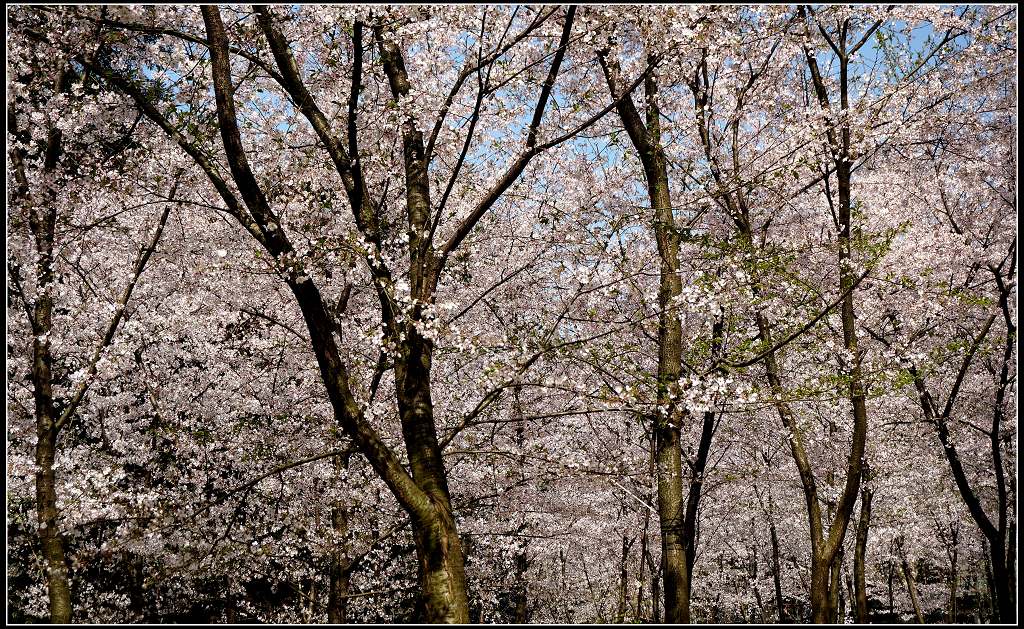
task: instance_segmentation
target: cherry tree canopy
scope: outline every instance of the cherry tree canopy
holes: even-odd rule
[[[7,8],[7,458],[8,620],[14,622],[1016,622],[1017,9],[1001,5],[531,6],[527,5],[21,6]]]

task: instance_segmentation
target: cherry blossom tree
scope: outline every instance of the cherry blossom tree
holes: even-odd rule
[[[1008,6],[62,6],[8,9],[8,620],[82,622],[1011,622],[1016,619],[1016,11]]]

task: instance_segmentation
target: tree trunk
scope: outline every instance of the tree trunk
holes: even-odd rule
[[[225,624],[237,624],[237,611],[232,589],[232,580],[230,575],[226,576],[224,581],[225,585]]]
[[[810,601],[811,607],[811,619],[814,624],[827,624],[831,622],[832,614],[830,581],[831,565],[827,564],[816,555],[812,560],[811,573]]]
[[[346,538],[348,526],[348,513],[342,504],[335,504],[332,510],[332,524],[336,534],[340,537],[339,547],[334,549],[331,553],[327,612],[329,624],[344,624],[348,622],[347,617],[350,574],[350,567],[348,555],[348,544]]]
[[[829,603],[831,624],[841,623],[842,605],[841,572],[843,557],[842,548],[839,552],[831,565],[829,576]]]
[[[665,623],[689,623],[690,571],[687,566],[679,427],[679,410],[674,403],[672,392],[677,386],[681,374],[682,332],[679,319],[671,309],[673,299],[681,293],[681,281],[678,270],[680,238],[676,228],[670,195],[666,160],[661,143],[659,112],[657,106],[657,84],[651,75],[644,81],[647,100],[646,125],[630,96],[619,94],[618,63],[608,59],[603,51],[599,57],[613,98],[618,100],[616,110],[643,164],[653,216],[654,229],[660,260],[658,356],[658,368],[656,397],[657,409],[653,417],[655,437],[655,456],[658,484],[658,511],[662,540],[662,553],[665,608]]]
[[[751,550],[751,566],[750,571],[752,584],[761,625],[766,623],[766,617],[763,599],[760,592],[757,582],[760,568],[758,558],[758,549],[756,543]],[[755,521],[752,517],[751,521],[752,529]]]
[[[382,320],[387,330],[397,336],[406,333],[394,366],[400,420],[411,469],[411,475],[367,421],[351,389],[349,373],[334,335],[340,334],[317,286],[308,276],[288,276],[287,283],[303,313],[320,371],[337,419],[410,516],[418,556],[423,621],[432,622],[469,622],[462,547],[456,528],[434,423],[430,393],[431,343],[410,326],[397,331],[389,301],[381,295]],[[218,8],[204,5],[202,11],[207,33],[220,134],[232,176],[248,212],[247,216],[237,199],[199,150],[169,131],[209,176],[230,209],[276,259],[295,252],[249,166],[237,122],[226,32]],[[421,136],[407,123],[403,127],[408,209],[410,223],[421,227],[430,208]],[[264,29],[286,85],[316,129],[323,127],[285,41],[266,19]],[[414,295],[419,302],[410,319],[420,320],[423,304],[430,304],[437,277],[429,248],[422,246],[423,229],[414,230],[410,276]],[[372,217],[366,215],[356,190],[352,209],[361,229],[372,238],[377,237]],[[171,126],[145,98],[125,86],[142,109],[165,130]],[[384,59],[389,79],[405,81],[401,58]],[[344,178],[353,171],[349,158],[339,155]],[[327,138],[324,142],[337,153],[340,149]],[[383,57],[398,49],[381,47]],[[371,262],[371,269],[381,270]]]
[[[658,503],[665,561],[665,621],[669,623],[689,623],[690,573],[684,535],[684,508],[682,496],[682,475],[678,411],[669,393],[679,381],[681,366],[681,327],[678,317],[670,309],[672,299],[681,293],[681,284],[678,272],[678,258],[679,242],[675,230],[668,190],[667,172],[659,149],[659,156],[655,178],[648,183],[652,204],[655,208],[656,234],[661,262],[661,276],[659,292],[659,347],[656,431],[657,435],[656,462],[658,473]]]
[[[838,84],[840,109],[843,113],[839,123],[830,122],[826,130],[827,143],[836,174],[837,189],[836,199],[839,233],[837,237],[839,289],[842,296],[840,309],[844,346],[851,358],[846,370],[848,396],[853,410],[853,427],[845,482],[837,504],[835,517],[829,528],[828,539],[821,546],[825,566],[819,568],[828,570],[841,548],[861,483],[867,432],[866,390],[861,363],[862,355],[858,344],[854,291],[857,282],[853,252],[852,177],[851,132],[849,119],[846,114],[849,110],[849,80],[848,69],[850,57],[846,47],[847,29],[841,31],[837,52],[839,76]],[[825,82],[819,70],[816,57],[805,43],[805,56],[816,96],[823,111],[829,111],[832,107]],[[826,611],[814,608],[815,601],[826,602],[812,595],[812,613],[816,623],[829,616]],[[826,179],[826,195],[831,205],[832,196]],[[810,41],[810,28],[805,22],[805,33]],[[806,17],[806,9],[799,7],[800,17]],[[827,582],[829,577],[823,576],[820,580]]]
[[[636,617],[638,622],[643,622],[645,610],[644,600],[645,568],[647,564],[647,558],[649,551],[649,540],[648,531],[650,520],[650,509],[644,509],[644,525],[641,536],[639,554],[638,583],[636,601]],[[657,575],[653,575],[655,579]]]
[[[984,571],[987,599],[990,622],[998,622],[998,613],[997,600],[995,590],[995,585],[988,548],[984,552]]]
[[[769,523],[772,558],[773,581],[777,614],[779,623],[784,623],[788,622],[781,585],[781,568],[779,542],[776,528],[773,518],[769,513]],[[771,497],[769,493],[769,501]]]
[[[919,601],[915,578],[905,552],[901,549],[901,568],[908,590],[916,620],[919,624],[923,624],[924,620]]]
[[[681,463],[679,441],[679,431],[673,427],[661,425],[658,430],[657,458],[658,466],[658,508],[662,539],[664,606],[664,618],[666,623],[689,623],[689,604],[688,577],[686,573],[686,560],[682,532]]]
[[[1007,535],[1007,550],[1006,554],[1007,560],[1005,567],[1007,578],[1007,588],[1010,594],[1010,608],[1013,614],[1008,622],[1016,623],[1016,573],[1015,569],[1016,557],[1016,521],[1011,521],[1008,528]]]
[[[990,541],[990,547],[992,578],[992,589],[994,600],[994,608],[997,614],[998,622],[1005,623],[1014,623],[1016,616],[1015,602],[1011,588],[1012,574],[1008,569],[1005,539],[999,534],[995,539]]]
[[[513,588],[514,616],[514,622],[518,624],[524,624],[528,622],[528,599],[529,593],[527,577],[529,562],[527,551],[527,542],[520,540],[520,546],[515,555],[515,575]],[[527,482],[525,453],[525,433],[526,425],[525,414],[521,401],[521,387],[515,387],[513,391],[513,409],[517,420],[516,424],[515,441],[518,450],[521,454],[516,458],[519,469],[519,481],[523,483]],[[517,529],[517,533],[521,534],[527,529],[525,520]]]
[[[844,577],[846,585],[846,594],[851,610],[851,615],[855,620],[857,617],[857,597],[856,595],[852,577],[848,569],[844,573]],[[846,618],[842,614],[841,617]]]
[[[890,560],[888,567],[888,606],[890,619],[895,616],[894,591],[894,563]]]
[[[36,300],[31,304],[32,354],[33,360],[31,370],[37,438],[35,456],[36,468],[35,479],[38,537],[45,562],[51,623],[70,623],[72,611],[68,565],[63,538],[59,530],[54,462],[59,431],[58,416],[54,405],[52,389],[52,357],[50,341],[53,309],[53,253],[57,213],[51,190],[37,197],[31,193],[21,148],[9,152],[18,185],[13,194],[29,204],[29,226],[35,242],[37,258],[35,266],[37,289]],[[49,178],[56,169],[62,150],[62,131],[57,128],[49,128],[43,158],[43,172]],[[70,88],[72,73],[62,68],[53,85],[62,94]],[[9,129],[18,136],[18,126],[11,107],[8,116]]]
[[[469,614],[462,547],[454,519],[446,476],[434,423],[430,384],[432,348],[429,342],[410,328],[401,366],[396,364],[395,372],[399,390],[399,408],[402,421],[402,428],[414,480],[432,502],[433,517],[426,519],[414,518],[412,523],[419,559],[419,572],[422,585],[423,621],[468,623]]]
[[[957,593],[959,584],[958,563],[959,539],[959,522],[951,522],[948,527],[950,535],[947,550],[947,555],[950,561],[949,580],[949,598],[947,608],[946,622],[951,624],[956,622],[957,614]]]
[[[920,625],[925,623],[925,618],[921,611],[921,603],[918,597],[918,585],[913,578],[913,573],[910,569],[910,565],[905,556],[901,558],[902,566],[903,578],[906,582],[906,590],[910,595],[910,603],[913,607],[913,615]]]
[[[40,289],[33,308],[33,361],[32,370],[37,434],[36,457],[36,503],[39,541],[46,564],[50,617],[52,623],[70,623],[72,609],[68,569],[64,541],[59,529],[54,464],[58,431],[57,418],[52,395],[52,355],[50,349],[50,336],[52,329],[52,299],[50,292],[53,279],[52,254],[56,215],[52,207],[47,209],[40,208],[33,213],[32,226],[38,251],[37,276]]]
[[[652,623],[658,623],[662,622],[661,602],[662,594],[662,579],[661,577],[664,573],[664,562],[662,561],[659,566],[660,569],[655,573],[652,566],[651,592],[652,604]],[[652,564],[654,560],[649,556]]]
[[[956,559],[955,551],[951,566],[950,577],[950,589],[947,613],[947,622],[952,624],[957,622],[957,603],[958,577]]]
[[[868,614],[866,584],[866,548],[870,524],[871,510],[873,492],[866,487],[861,490],[861,506],[856,535],[856,542],[854,560],[854,572],[856,607],[856,618],[858,623],[864,624],[868,623]]]
[[[452,515],[448,512],[438,517],[434,522],[414,523],[413,527],[419,563],[423,617],[422,621],[429,623],[469,623],[469,612],[461,545]]]
[[[699,507],[703,486],[703,480],[711,444],[715,429],[715,412],[704,412],[702,430],[696,460],[688,461],[691,473],[682,530],[685,560],[685,571],[683,576],[682,591],[685,597],[685,623],[690,621],[689,605],[691,597],[691,587],[697,547]],[[712,356],[715,361],[719,356],[723,332],[723,323],[721,318],[713,324],[712,339]]]
[[[516,579],[514,602],[515,602],[513,622],[517,624],[524,624],[528,622],[528,593],[526,577],[526,573],[528,566],[528,561],[525,547],[517,553],[515,561]]]
[[[58,527],[58,513],[56,503],[56,484],[53,466],[55,447],[53,430],[46,430],[39,435],[36,452],[36,486],[37,514],[39,527],[38,534],[45,561],[51,623],[64,624],[71,622],[72,607],[68,569],[65,553],[64,541]]]
[[[434,421],[430,384],[433,345],[414,329],[409,327],[402,354],[396,360],[395,372],[402,429],[414,481],[431,501],[430,518],[413,517],[412,524],[419,560],[419,570],[422,586],[424,622],[444,622],[465,623],[469,621],[469,612],[462,547],[455,523],[447,481]]]
[[[132,621],[139,623],[151,622],[147,611],[153,608],[147,605],[145,593],[145,563],[142,557],[129,554],[126,560],[128,564],[128,577],[130,582],[129,591],[129,603],[132,614]]]

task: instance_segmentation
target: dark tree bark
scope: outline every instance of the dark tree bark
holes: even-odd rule
[[[853,412],[853,429],[845,482],[827,538],[820,545],[812,542],[815,558],[812,562],[812,621],[819,623],[828,622],[831,608],[828,598],[830,573],[840,553],[846,530],[849,524],[861,481],[867,432],[866,389],[861,364],[862,357],[858,341],[854,290],[858,282],[855,272],[852,242],[852,167],[856,157],[851,150],[851,124],[849,118],[849,62],[851,57],[868,39],[881,23],[877,22],[865,32],[860,41],[850,46],[850,22],[848,17],[839,29],[834,42],[824,25],[818,24],[818,29],[836,54],[839,74],[838,81],[840,116],[838,120],[828,115],[826,123],[826,143],[836,177],[835,211],[839,230],[838,247],[839,288],[842,296],[840,307],[844,346],[852,357],[846,376],[848,393]],[[831,104],[826,81],[820,72],[815,54],[805,42],[804,51],[814,93],[822,110],[831,112]],[[798,10],[799,17],[804,20],[806,41],[811,42],[807,8],[802,6]],[[826,178],[826,194],[830,205],[833,197]]]
[[[340,540],[332,551],[330,558],[328,598],[327,610],[329,624],[347,624],[348,614],[349,588],[351,572],[354,567],[349,547],[348,536],[349,510],[342,501],[337,501],[333,506],[331,512],[331,519],[335,534]],[[346,453],[335,458],[335,469],[347,469],[349,464],[350,452]]]
[[[681,293],[678,257],[680,240],[672,210],[667,165],[661,144],[659,114],[655,99],[657,87],[652,77],[645,81],[648,99],[647,120],[645,125],[630,95],[621,93],[618,65],[602,52],[599,56],[617,112],[643,164],[653,216],[655,235],[660,258],[658,360],[656,403],[658,410],[652,418],[655,435],[655,462],[657,473],[659,523],[662,537],[662,559],[665,606],[665,621],[669,623],[689,622],[689,571],[686,546],[679,428],[680,412],[672,399],[681,374],[682,334],[680,320],[670,308],[671,300]]]
[[[990,552],[987,548],[984,552],[984,575],[987,597],[987,603],[990,622],[996,622],[999,617],[999,613],[994,579],[990,555]]]
[[[636,600],[636,616],[638,621],[642,621],[645,617],[644,593],[645,587],[645,569],[647,565],[647,558],[649,551],[649,541],[648,530],[650,519],[650,509],[644,509],[644,524],[640,539],[639,558],[639,564],[637,582],[638,582]],[[651,578],[658,578],[655,573]]]
[[[830,618],[829,622],[833,624],[840,623],[844,612],[844,608],[842,594],[842,581],[841,574],[843,562],[843,552],[841,548],[836,559],[832,564],[829,579],[829,596]]]
[[[447,109],[427,142],[415,125],[405,121],[401,130],[405,170],[406,204],[410,233],[410,286],[417,305],[404,324],[392,308],[395,290],[390,268],[371,253],[365,258],[379,297],[383,332],[398,348],[394,369],[403,438],[410,463],[411,474],[364,417],[350,386],[350,375],[335,337],[335,323],[315,283],[296,269],[285,279],[306,321],[313,350],[337,421],[410,516],[419,561],[422,619],[431,622],[467,622],[469,616],[461,542],[457,532],[433,414],[430,386],[433,344],[417,332],[414,324],[423,318],[423,306],[433,303],[436,286],[447,261],[482,218],[540,153],[570,139],[596,122],[611,106],[569,132],[541,143],[538,132],[569,42],[576,8],[567,8],[560,40],[529,124],[525,150],[456,227],[452,236],[439,246],[433,236],[447,194],[442,197],[436,218],[430,222],[432,208],[428,173],[433,144]],[[133,99],[141,112],[176,142],[203,170],[236,220],[275,258],[289,256],[294,249],[249,167],[236,118],[229,54],[251,55],[229,45],[219,9],[202,7],[208,39],[195,42],[209,47],[220,135],[238,198],[211,158],[170,123],[134,80],[86,61],[86,66]],[[254,8],[278,69],[257,63],[283,87],[298,111],[307,118],[340,176],[357,225],[365,240],[378,250],[382,244],[382,228],[362,172],[356,122],[361,84],[363,23],[355,22],[353,32],[354,55],[345,144],[341,141],[307,89],[290,47],[267,7]],[[389,39],[392,25],[382,20],[370,26],[394,98],[410,92],[401,49]],[[557,12],[553,10],[541,14],[520,33],[474,62],[468,59],[449,96],[450,101],[469,77],[476,75],[482,82],[490,66]],[[147,32],[145,28],[117,23],[118,27]],[[452,181],[457,177],[461,162],[454,167]],[[481,97],[489,87],[481,84]],[[471,124],[466,146],[473,134]]]
[[[871,509],[873,494],[869,484],[870,478],[870,471],[866,466],[864,471],[865,482],[861,489],[861,505],[857,528],[854,561],[854,576],[856,611],[856,618],[858,623],[866,624],[868,620],[868,614],[866,584],[866,555],[867,541],[870,527]]]
[[[224,580],[225,588],[225,620],[226,624],[233,624],[237,623],[237,612],[236,603],[232,591],[232,580],[230,576],[226,576]]]
[[[846,585],[846,599],[849,603],[851,609],[852,615],[856,620],[857,616],[857,598],[854,587],[852,576],[849,571],[844,571],[844,577]],[[845,618],[844,614],[840,613],[840,618]]]
[[[35,476],[38,537],[45,563],[50,615],[52,623],[70,623],[73,614],[66,543],[60,531],[57,504],[57,481],[54,466],[61,431],[74,417],[87,392],[103,349],[112,342],[133,291],[160,239],[172,205],[167,204],[147,246],[141,247],[135,260],[130,280],[114,306],[113,314],[88,363],[84,366],[85,378],[74,390],[70,398],[57,403],[53,396],[53,355],[50,341],[53,330],[53,299],[50,290],[54,280],[54,253],[57,210],[51,187],[40,192],[31,190],[25,164],[24,148],[14,148],[8,153],[14,173],[13,199],[27,206],[30,230],[36,246],[37,256],[35,269],[38,294],[31,304],[23,294],[33,335],[31,377],[33,384],[37,442],[35,453],[36,471]],[[55,176],[63,149],[63,133],[52,127],[47,134],[43,151],[42,169],[50,177]],[[77,76],[68,68],[60,71],[53,84],[55,93],[67,93]],[[28,143],[29,137],[20,132],[14,102],[7,107],[9,131],[23,143]],[[170,193],[172,199],[178,184],[176,177]],[[80,79],[85,82],[89,75],[83,74]]]
[[[412,472],[411,476],[365,420],[351,390],[349,376],[334,337],[335,325],[316,286],[307,277],[296,276],[287,281],[305,318],[320,369],[339,422],[411,516],[420,567],[421,593],[425,620],[432,622],[466,622],[468,615],[463,559],[432,419],[429,386],[431,347],[423,338],[412,338],[403,349],[403,364],[395,367],[399,407]],[[293,250],[250,170],[237,127],[226,35],[217,7],[202,8],[209,41],[219,122],[225,151],[233,177],[253,222],[246,227],[277,258]],[[347,155],[341,155],[339,143],[333,142],[330,151],[337,156],[346,186],[358,221],[363,221],[370,236],[376,236],[372,217],[366,214],[364,191],[356,182],[361,178]],[[304,92],[296,67],[277,31],[264,20],[263,25],[279,65],[292,94]],[[308,116],[317,119],[311,100],[306,102]],[[379,287],[387,272],[376,271]],[[242,211],[234,201],[236,215],[243,216]],[[390,313],[385,311],[385,323]]]
[[[701,435],[695,458],[689,462],[690,478],[685,504],[683,500],[680,428],[684,411],[675,402],[682,365],[682,332],[680,320],[670,305],[682,290],[678,259],[681,240],[680,229],[675,219],[669,188],[667,164],[661,139],[660,112],[657,103],[659,86],[651,74],[644,78],[646,101],[644,120],[630,96],[622,89],[619,65],[603,51],[598,56],[617,112],[643,166],[653,217],[654,232],[660,259],[658,300],[659,304],[658,367],[656,399],[658,411],[653,418],[658,489],[658,512],[662,538],[663,574],[666,622],[690,623],[690,600],[697,541],[699,509],[706,466],[717,424],[714,412],[704,412]],[[724,321],[720,319],[714,323],[712,334],[712,361],[716,370],[720,360]],[[648,67],[653,66],[657,60],[649,56]]]
[[[950,524],[950,535],[947,553],[950,561],[949,580],[949,599],[947,609],[947,623],[953,623],[957,622],[957,595],[959,584],[958,564],[959,542],[959,532],[957,524]]]
[[[773,581],[778,623],[784,623],[788,622],[788,617],[786,612],[784,599],[781,584],[781,567],[779,546],[779,542],[776,527],[774,523],[774,519],[770,515],[769,523],[772,559]]]
[[[661,600],[662,598],[662,575],[664,574],[663,561],[659,563],[657,572],[653,575],[651,580],[652,614],[652,623],[658,623],[662,622]],[[648,556],[653,572],[653,562],[649,554]]]
[[[895,616],[894,585],[894,569],[895,563],[891,559],[888,563],[887,577],[888,593],[888,606],[890,619]]]
[[[58,513],[56,505],[57,496],[55,486],[56,482],[53,467],[55,448],[55,436],[53,430],[47,427],[47,422],[52,422],[52,416],[37,412],[37,423],[43,427],[38,434],[36,454],[36,464],[38,468],[36,475],[36,488],[37,514],[39,526],[39,538],[46,564],[46,576],[48,587],[50,622],[64,624],[71,622],[72,612],[70,586],[64,539],[58,528]]]
[[[993,329],[998,314],[990,315],[972,340],[961,362],[955,379],[944,405],[940,408],[928,387],[922,374],[914,367],[909,368],[926,422],[934,425],[959,493],[986,541],[991,562],[993,604],[998,622],[1016,622],[1016,606],[1014,565],[1016,554],[1013,546],[1016,523],[1012,516],[1007,483],[1002,454],[1004,435],[1003,419],[1006,405],[1006,392],[1017,375],[1009,373],[1016,345],[1016,325],[1010,309],[1009,296],[1013,292],[1016,256],[1016,239],[1013,240],[1006,258],[998,265],[989,265],[998,289],[998,301],[1006,333],[993,403],[992,425],[988,432],[991,463],[995,476],[996,519],[992,521],[982,504],[981,498],[969,479],[958,449],[951,436],[949,426],[962,384],[982,343]]]
[[[469,615],[462,551],[434,422],[430,385],[433,345],[410,325],[401,326],[390,304],[394,302],[391,271],[370,254],[366,259],[378,293],[386,338],[401,340],[394,370],[402,430],[411,470],[405,468],[364,417],[351,389],[349,373],[335,338],[335,324],[315,283],[296,270],[286,279],[307,324],[314,351],[337,421],[410,516],[419,561],[422,619],[431,622],[467,622]],[[241,197],[239,201],[212,161],[169,122],[134,83],[92,63],[88,66],[134,99],[141,111],[182,147],[205,172],[234,217],[275,259],[288,255],[294,250],[250,169],[237,125],[227,35],[217,7],[203,7],[221,138],[232,177]],[[562,36],[531,122],[527,149],[456,230],[455,235],[438,250],[434,247],[432,230],[426,231],[431,210],[427,172],[429,159],[422,135],[414,125],[405,124],[402,131],[411,253],[410,284],[418,305],[411,319],[422,319],[422,307],[431,303],[444,263],[483,215],[515,181],[535,155],[573,136],[575,132],[540,145],[536,135],[567,47],[576,8],[568,8]],[[356,52],[349,105],[347,146],[342,144],[306,89],[288,44],[265,7],[255,8],[279,71],[271,73],[311,124],[340,175],[357,224],[366,240],[379,248],[382,232],[366,187],[359,160],[356,121],[362,66],[361,24],[356,22],[353,34]],[[409,87],[400,50],[388,40],[379,24],[373,27],[384,68],[395,97],[408,93]],[[489,54],[486,63],[494,63],[507,48]],[[484,67],[478,64],[467,76]]]
[[[59,529],[56,481],[54,465],[60,421],[52,393],[52,373],[53,359],[50,342],[52,327],[53,301],[49,287],[53,283],[54,239],[57,214],[52,195],[45,191],[41,197],[31,190],[24,162],[24,150],[15,148],[8,153],[15,172],[14,198],[28,206],[29,226],[35,243],[37,255],[35,271],[38,290],[34,303],[25,303],[31,314],[29,322],[33,334],[31,376],[33,386],[36,433],[35,464],[36,514],[38,526],[38,538],[45,564],[51,623],[70,623],[72,613],[70,585],[64,539]],[[61,151],[62,134],[60,130],[53,128],[48,131],[44,149],[43,170],[49,174],[55,171]],[[62,70],[54,82],[55,92],[66,92],[70,84],[70,73]],[[8,124],[13,135],[19,135],[15,106],[12,102],[8,107]]]
[[[518,624],[528,623],[529,618],[529,584],[527,578],[527,573],[530,563],[527,553],[528,545],[525,541],[521,541],[514,560],[515,572],[513,590],[513,621]],[[516,445],[520,453],[525,452],[525,443],[526,421],[521,401],[521,387],[516,387],[513,392],[513,409],[517,418],[516,427]],[[517,458],[519,470],[519,480],[524,483],[527,481],[526,470],[526,455],[520,454]],[[525,522],[518,527],[517,532],[521,534],[526,530]]]
[[[843,322],[844,344],[854,357],[849,376],[849,395],[853,408],[854,424],[844,485],[830,526],[825,530],[814,473],[795,414],[784,399],[779,349],[795,337],[791,336],[777,345],[773,339],[772,324],[764,312],[755,313],[758,331],[766,350],[753,359],[733,366],[744,366],[763,361],[779,415],[789,432],[791,451],[799,472],[807,506],[812,556],[810,591],[812,615],[815,622],[827,622],[834,617],[835,603],[832,575],[856,501],[866,440],[867,424],[865,397],[855,330],[854,291],[860,278],[855,277],[847,263],[851,258],[850,235],[851,209],[850,184],[849,129],[843,134],[845,150],[839,146],[835,129],[829,134],[835,141],[832,147],[833,169],[842,170],[839,203],[843,208],[843,225],[839,239],[840,299],[834,306],[840,306]],[[733,152],[735,175],[731,177],[720,162],[718,141],[711,131],[710,111],[711,89],[706,51],[702,51],[691,76],[687,80],[695,100],[695,122],[709,170],[717,188],[714,198],[734,224],[742,247],[755,252],[754,230],[750,218],[750,206],[744,186],[734,185],[739,176],[738,156]],[[736,110],[741,110],[746,93],[765,70],[774,52],[774,47],[762,65],[750,67],[750,76],[738,93]],[[729,130],[734,140],[739,135],[740,116],[730,116]],[[753,288],[756,296],[762,292],[755,277]],[[841,96],[846,107],[845,86]]]

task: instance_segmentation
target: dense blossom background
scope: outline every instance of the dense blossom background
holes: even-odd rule
[[[245,197],[221,138],[206,24],[198,6],[20,6],[7,9],[7,541],[8,620],[35,623],[51,616],[40,465],[53,472],[53,530],[62,540],[74,622],[324,622],[339,599],[347,622],[391,622],[421,618],[419,567],[409,514],[335,413],[293,285],[315,286],[326,306],[355,405],[386,447],[408,467],[395,367],[410,333],[430,342],[432,415],[465,564],[470,620],[489,622],[637,622],[663,619],[662,564],[652,417],[658,416],[659,256],[644,168],[613,104],[609,66],[642,112],[651,110],[643,77],[656,79],[659,124],[669,180],[682,290],[666,307],[682,327],[682,377],[673,384],[686,492],[707,415],[714,426],[698,513],[691,607],[698,622],[768,622],[810,619],[811,550],[804,489],[776,403],[789,403],[810,458],[827,526],[845,482],[855,425],[847,390],[853,361],[863,369],[868,417],[862,485],[872,496],[864,559],[871,621],[997,621],[991,542],[970,506],[971,497],[1016,555],[1016,378],[1017,10],[1006,6],[582,6],[338,6],[273,7],[266,15],[286,41],[304,85],[343,146],[350,146],[356,23],[363,24],[357,159],[379,231],[369,236],[317,131],[289,91],[253,7],[222,6],[238,126],[251,172],[274,215],[266,240],[284,233],[293,250],[275,254],[224,200],[196,155],[224,177],[230,195]],[[827,135],[840,127],[851,135],[852,260],[859,356],[844,345],[834,185]],[[429,229],[412,229],[408,206],[408,137],[418,129],[429,144]],[[854,619],[854,555],[863,489],[840,551],[836,620]],[[414,248],[455,243],[428,301],[414,273]],[[781,390],[770,387],[755,313],[770,319],[783,361]],[[819,105],[807,67],[814,56],[830,91],[849,86],[849,107]],[[382,59],[390,44],[403,55],[410,90],[396,99]],[[841,78],[831,38],[865,39]],[[753,238],[744,245],[725,199],[739,190]],[[474,222],[466,223],[522,156],[538,149]],[[561,38],[569,38],[545,108],[534,117]],[[43,363],[55,418],[40,411]],[[393,329],[381,318],[384,301],[395,315]]]

